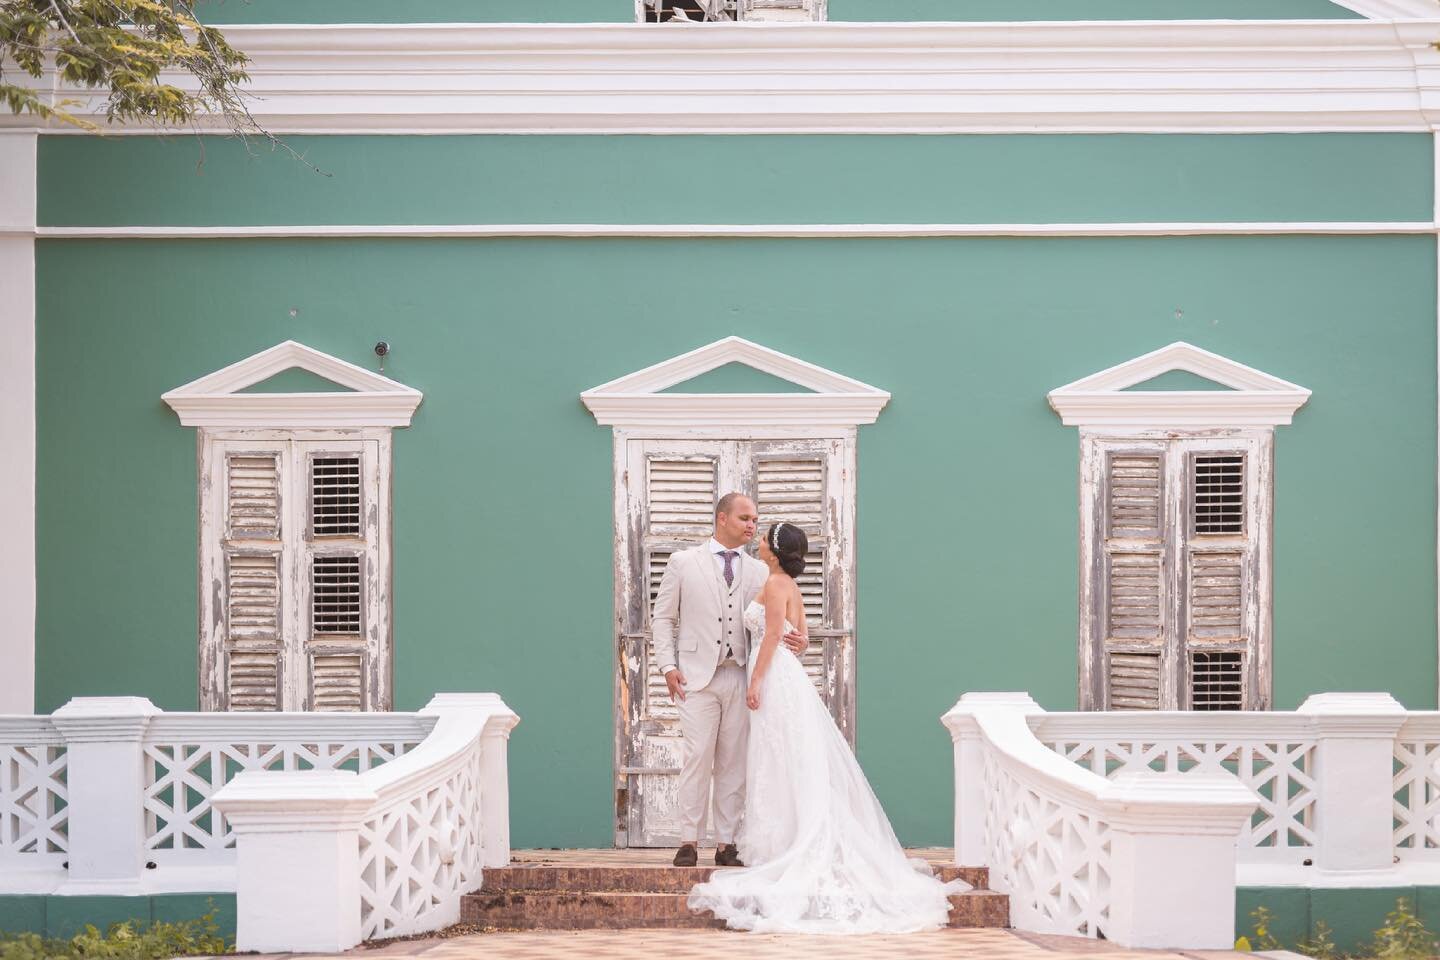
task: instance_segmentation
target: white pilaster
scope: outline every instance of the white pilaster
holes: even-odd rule
[[[37,134],[31,130],[0,131],[0,447],[6,467],[0,471],[0,501],[7,505],[6,535],[0,538],[0,610],[5,610],[5,627],[0,632],[0,714],[28,714],[34,711],[35,661],[35,313],[34,254],[36,218],[36,168]]]
[[[143,803],[146,785],[143,758],[143,739],[152,717],[161,712],[146,698],[134,697],[73,698],[51,716],[54,724],[66,740],[67,755],[69,868],[67,881],[55,892],[62,895],[98,894],[131,895],[145,893],[143,881],[146,833]]]
[[[270,953],[300,952],[335,953],[350,949],[361,941],[361,902],[359,872],[359,826],[376,799],[376,792],[361,785],[358,775],[347,771],[300,771],[280,773],[249,770],[238,775],[215,797],[215,806],[228,819],[237,837],[237,950]]]
[[[1316,820],[1319,824],[1316,865],[1323,874],[1362,874],[1388,871],[1393,865],[1393,804],[1394,741],[1406,717],[1406,711],[1393,697],[1383,693],[1325,693],[1310,696],[1296,712],[1313,716],[1316,735]]]

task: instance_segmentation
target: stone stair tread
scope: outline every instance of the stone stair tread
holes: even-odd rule
[[[685,893],[695,884],[708,879],[719,868],[712,866],[682,867],[651,865],[618,867],[612,866],[572,866],[513,864],[506,867],[489,868],[483,871],[480,893],[516,892],[520,891],[629,892]],[[936,867],[936,874],[943,882],[962,878],[978,889],[984,889],[988,882],[988,869],[943,865]]]

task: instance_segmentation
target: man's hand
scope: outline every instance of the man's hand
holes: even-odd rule
[[[782,640],[790,651],[798,657],[803,655],[808,647],[808,638],[804,635],[795,631],[793,631],[784,635]]]
[[[664,673],[666,684],[673,701],[680,702],[686,699],[685,687],[687,681],[677,668]]]

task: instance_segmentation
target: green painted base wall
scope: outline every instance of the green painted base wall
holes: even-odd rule
[[[1303,939],[1313,938],[1321,921],[1328,926],[1339,953],[1371,955],[1375,931],[1386,924],[1386,915],[1397,908],[1397,902],[1403,898],[1411,911],[1434,933],[1440,933],[1440,887],[1408,886],[1389,888],[1316,889],[1298,887],[1242,887],[1237,889],[1236,933],[1250,938],[1253,949],[1262,949],[1255,935],[1254,910],[1263,906],[1271,912],[1271,934],[1287,949],[1293,949]]]
[[[79,896],[73,897],[0,895],[0,934],[34,933],[49,938],[70,938],[91,924],[104,933],[114,923],[129,922],[140,924],[192,921],[212,912],[220,935],[233,942],[236,929],[236,899],[234,893],[145,895],[143,896]]]
[[[1435,708],[1435,243],[1432,237],[1173,238],[1169,239],[38,241],[38,708],[49,711],[74,695],[137,694],[173,710],[196,707],[196,439],[159,400],[162,392],[290,337],[368,367],[377,338],[392,343],[385,373],[426,392],[415,421],[394,439],[394,631],[396,707],[414,710],[438,690],[499,690],[524,718],[510,744],[515,846],[608,846],[612,836],[611,436],[579,404],[581,390],[734,333],[891,390],[894,400],[859,440],[858,754],[905,843],[948,843],[951,827],[951,745],[937,718],[965,690],[1026,690],[1054,710],[1075,706],[1078,436],[1047,408],[1047,390],[1180,338],[1313,388],[1313,400],[1277,435],[1274,556],[1275,706],[1290,709],[1315,690],[1388,690],[1412,708]]]

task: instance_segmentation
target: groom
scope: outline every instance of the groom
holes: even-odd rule
[[[768,578],[768,566],[741,551],[755,537],[757,514],[754,502],[740,493],[728,493],[718,501],[713,537],[706,543],[671,555],[658,589],[652,616],[654,653],[678,710],[685,753],[678,788],[681,847],[673,860],[674,866],[696,866],[697,848],[714,778],[715,864],[722,866],[742,866],[734,841],[744,805],[746,749],[748,727],[746,662],[750,646],[742,617]],[[797,655],[804,653],[808,641],[796,632],[782,638]]]

